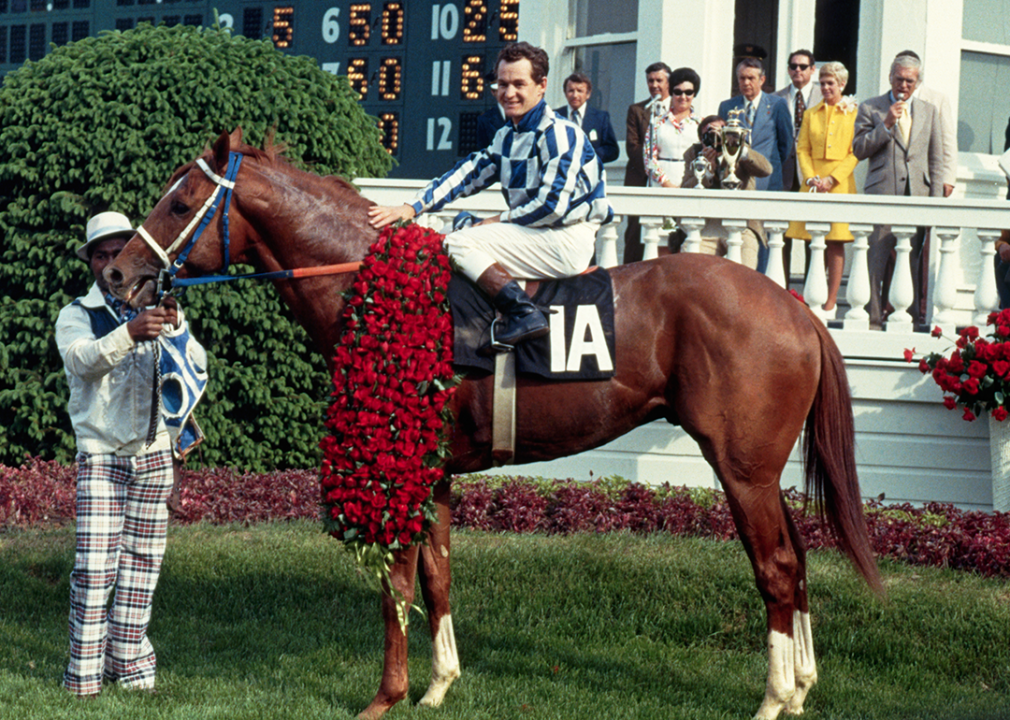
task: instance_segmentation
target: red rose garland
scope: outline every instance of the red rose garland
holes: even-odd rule
[[[325,423],[330,432],[321,442],[324,457],[321,468],[325,529],[355,551],[358,559],[380,583],[387,578],[394,552],[420,542],[436,516],[430,488],[443,478],[442,463],[447,453],[448,401],[456,385],[452,364],[453,330],[446,293],[450,275],[448,258],[442,249],[443,236],[427,228],[412,224],[386,228],[372,246],[349,293],[344,315],[345,329],[335,350],[334,400]]]

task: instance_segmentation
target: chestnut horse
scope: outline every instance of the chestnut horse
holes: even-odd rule
[[[770,666],[766,694],[756,717],[775,718],[780,712],[799,713],[816,676],[807,593],[804,548],[780,492],[779,477],[804,426],[806,485],[860,574],[878,592],[882,586],[865,527],[855,466],[853,417],[843,358],[821,322],[802,304],[765,277],[733,262],[698,254],[683,254],[612,268],[616,331],[615,376],[608,381],[554,383],[530,377],[517,379],[515,460],[519,463],[549,460],[597,447],[660,417],[680,426],[695,439],[720,480],[766,607]],[[167,192],[106,273],[113,293],[139,307],[153,303],[157,275],[182,252],[184,273],[195,276],[215,273],[231,258],[265,272],[359,261],[378,235],[366,218],[370,203],[344,181],[296,170],[273,149],[259,150],[241,143],[241,130],[222,135],[205,155],[175,171]],[[418,573],[433,640],[432,682],[420,703],[437,707],[459,671],[449,603],[449,480],[433,489],[439,516],[424,545],[397,553],[390,582],[410,602]],[[464,379],[451,401],[455,419],[445,477],[492,467],[492,390],[489,376]],[[276,281],[277,290],[327,358],[341,333],[343,293],[353,282],[354,274]],[[395,602],[388,594],[381,599],[386,641],[381,688],[360,717],[377,718],[408,694],[407,639],[399,624]],[[243,161],[234,175],[234,190],[223,203],[230,212],[230,252],[223,219],[217,215],[189,249],[198,215],[237,158]]]

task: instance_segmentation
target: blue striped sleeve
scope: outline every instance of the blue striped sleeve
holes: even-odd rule
[[[545,130],[539,144],[542,165],[541,170],[541,181],[536,193],[529,197],[528,201],[503,213],[500,220],[526,226],[555,226],[561,224],[571,207],[572,195],[579,177],[582,173],[586,146],[586,136],[569,123],[554,122]]]
[[[489,148],[477,151],[458,162],[456,166],[439,178],[435,179],[416,195],[411,205],[417,214],[424,212],[437,211],[456,198],[469,196],[499,180],[500,148],[495,146],[501,141],[497,135],[495,140]]]

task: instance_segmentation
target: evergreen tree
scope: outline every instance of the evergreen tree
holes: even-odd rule
[[[172,170],[199,155],[221,132],[242,126],[246,142],[259,146],[272,131],[290,159],[320,174],[382,177],[392,165],[375,124],[361,109],[345,78],[323,72],[312,58],[286,56],[266,41],[252,41],[220,29],[141,26],[132,31],[111,32],[64,46],[6,76],[0,96],[0,463],[19,466],[26,454],[71,461],[76,447],[66,410],[68,389],[54,339],[54,323],[61,307],[86,291],[93,279],[86,265],[74,256],[88,218],[105,210],[119,210],[138,224],[155,205]],[[314,466],[330,384],[323,359],[310,348],[306,334],[293,322],[270,284],[243,282],[192,289],[182,299],[194,333],[210,355],[208,394],[196,411],[208,441],[190,458],[199,463],[253,470]]]

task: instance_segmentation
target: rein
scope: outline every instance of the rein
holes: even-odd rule
[[[202,158],[196,159],[196,164],[216,186],[214,191],[206,200],[200,210],[166,249],[162,248],[141,224],[136,231],[164,266],[159,274],[156,292],[159,304],[164,295],[176,288],[246,279],[258,279],[267,280],[299,278],[356,272],[360,267],[360,262],[239,275],[227,275],[223,274],[190,278],[180,278],[176,277],[196,243],[217,212],[223,198],[223,239],[224,263],[220,273],[227,272],[230,262],[229,210],[236,179],[243,157],[241,153],[230,152],[226,175],[222,177],[213,172]],[[169,254],[182,247],[174,262],[170,259]],[[181,183],[181,179],[168,191],[171,192]],[[187,243],[185,238],[192,232],[192,236]]]

